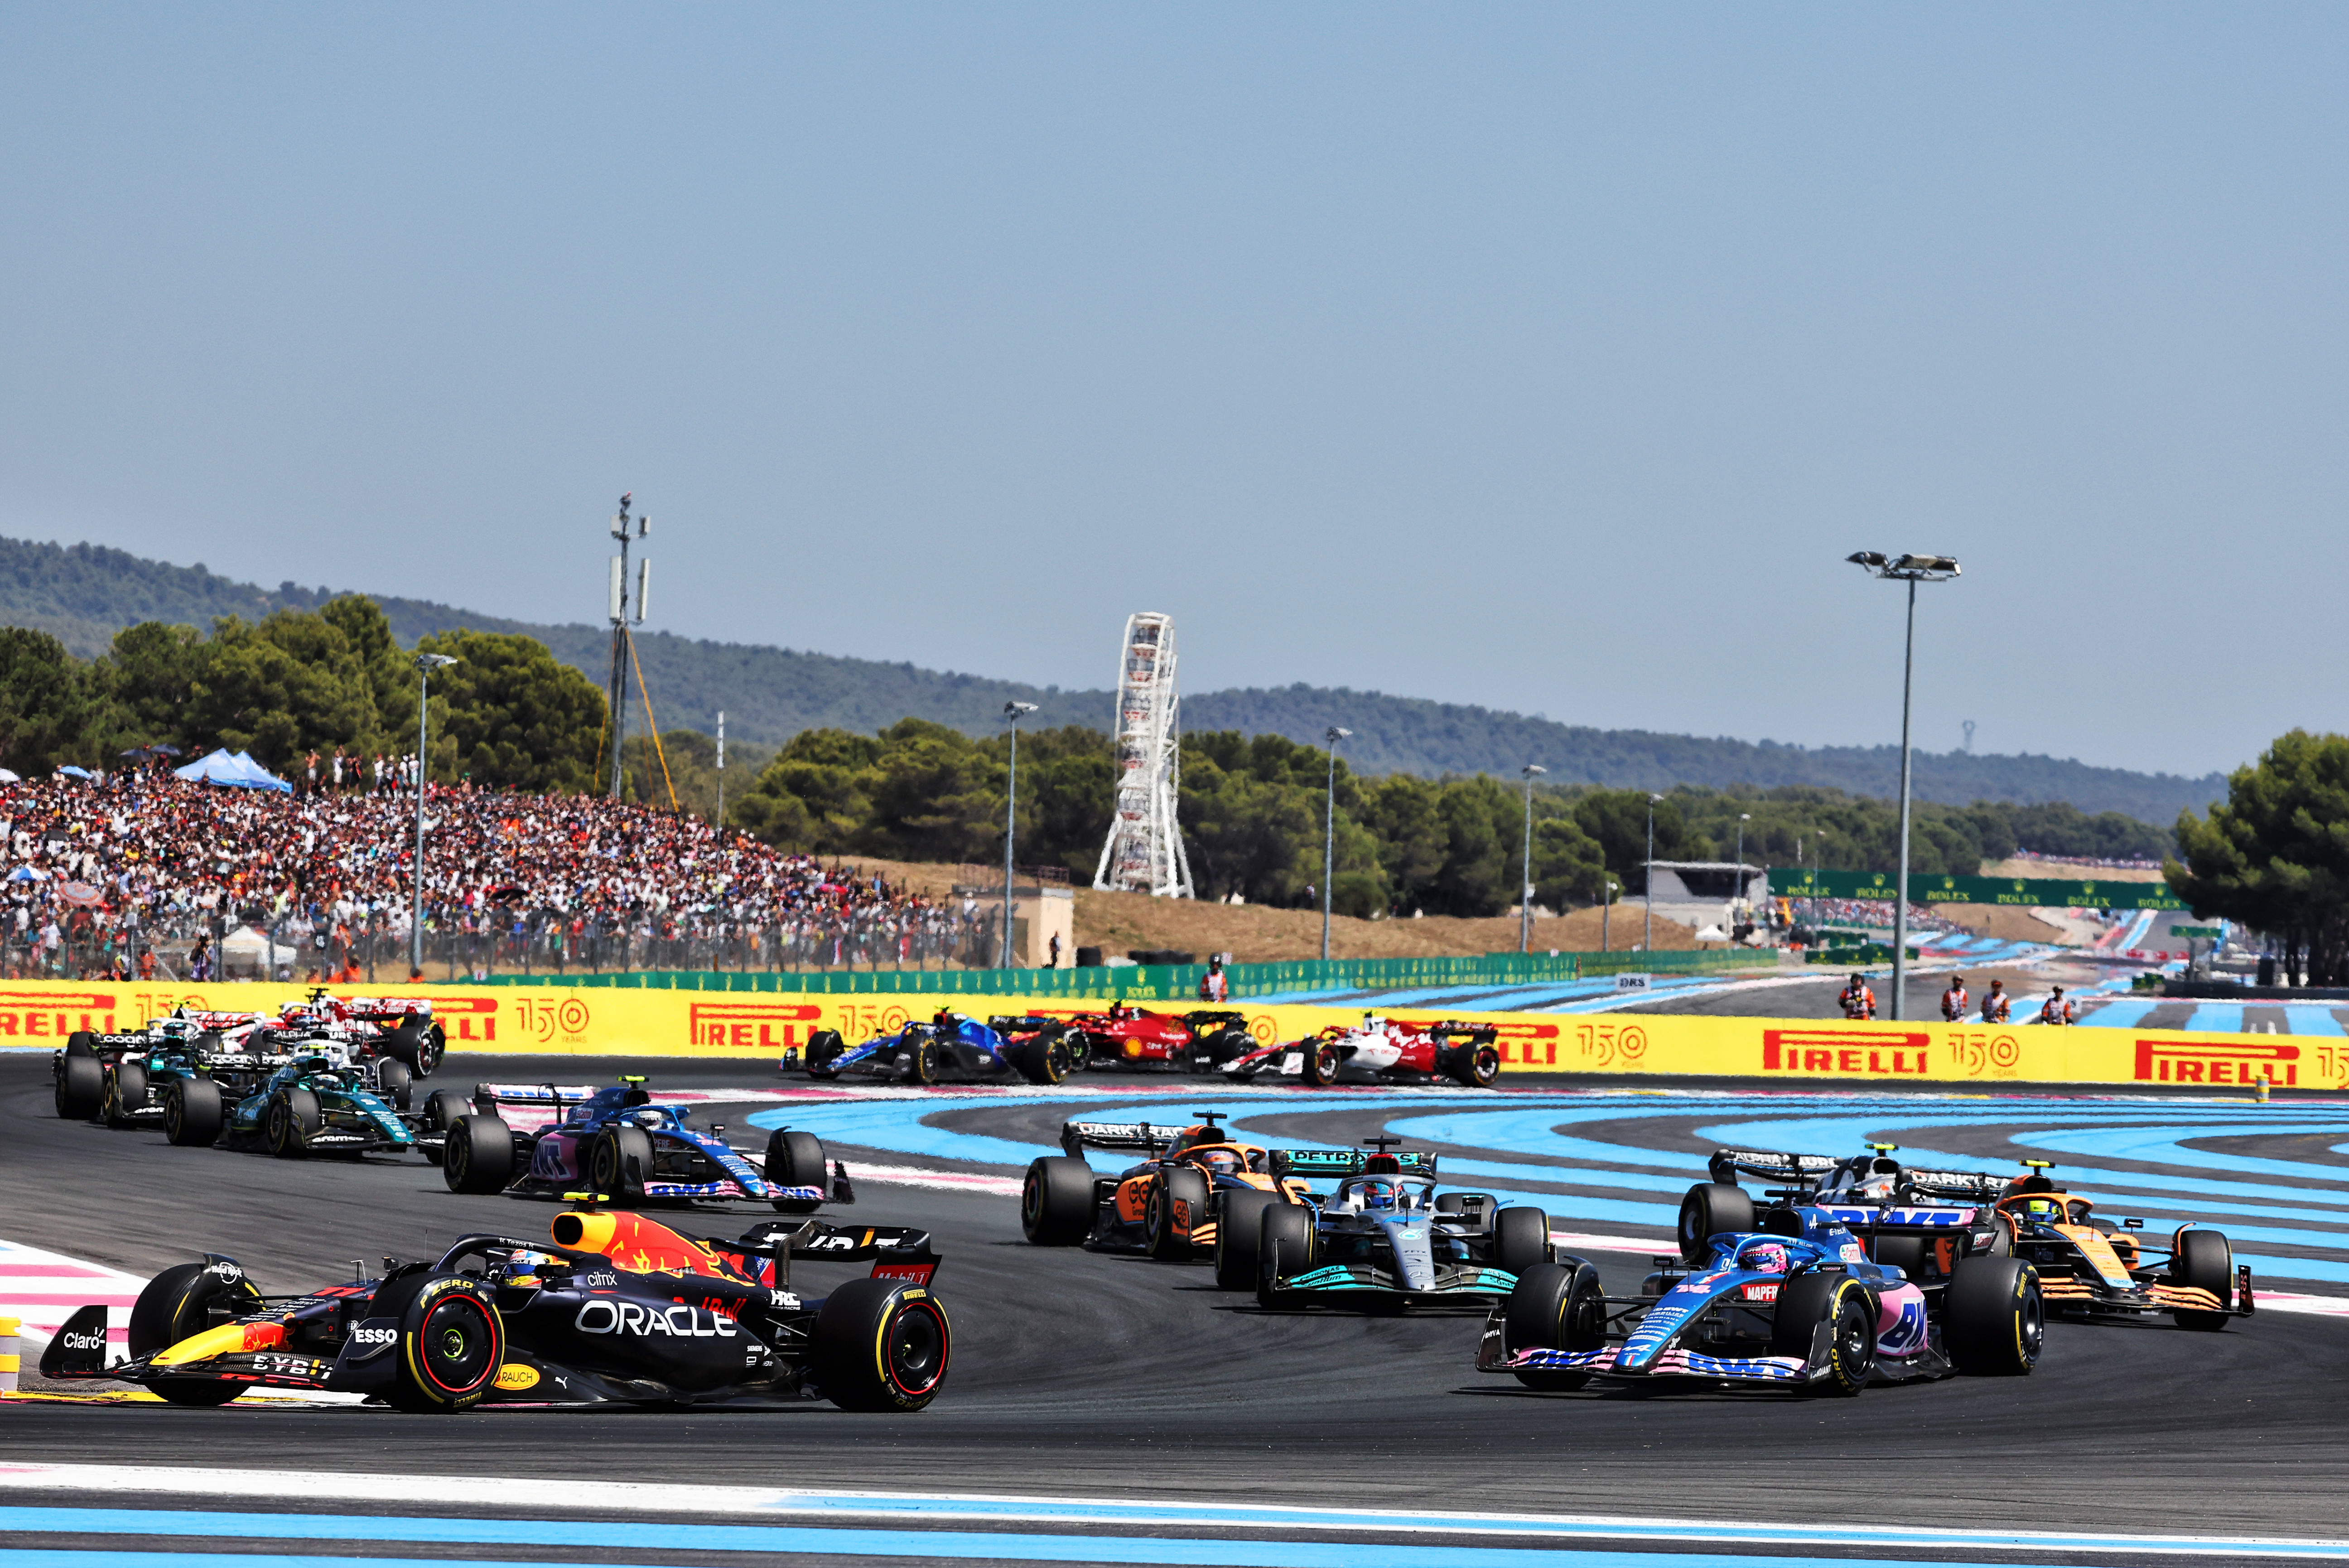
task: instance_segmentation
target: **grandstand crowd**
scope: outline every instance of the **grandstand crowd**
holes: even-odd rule
[[[161,769],[124,771],[89,781],[61,775],[0,785],[0,837],[6,846],[0,902],[0,971],[9,977],[222,979],[238,971],[280,979],[398,980],[409,974],[416,796],[392,774],[320,769],[316,785],[290,795],[182,782]],[[854,965],[943,966],[977,958],[989,922],[970,899],[943,904],[853,868],[781,851],[700,818],[602,798],[516,794],[435,784],[426,799],[425,963],[432,971],[677,968],[812,969]]]

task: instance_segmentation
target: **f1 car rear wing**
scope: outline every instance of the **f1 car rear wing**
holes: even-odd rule
[[[1900,1182],[1919,1197],[1992,1206],[2006,1192],[2006,1179],[1990,1173],[1941,1171],[1903,1168]]]
[[[840,1227],[812,1220],[796,1223],[787,1220],[765,1221],[748,1231],[733,1245],[768,1259],[772,1278],[766,1282],[777,1289],[790,1288],[790,1262],[796,1259],[843,1262],[873,1261],[872,1277],[926,1285],[941,1262],[932,1246],[929,1231],[900,1226]]]
[[[1064,1027],[1064,1020],[1037,1014],[1021,1015],[992,1015],[986,1020],[987,1026],[999,1034],[1030,1034]]]
[[[1806,1189],[1815,1188],[1825,1175],[1837,1168],[1838,1162],[1831,1157],[1783,1152],[1723,1148],[1715,1150],[1709,1159],[1709,1171],[1713,1182],[1734,1182],[1740,1175],[1783,1183],[1786,1187]]]
[[[1063,1124],[1060,1146],[1070,1157],[1081,1158],[1084,1147],[1137,1151],[1148,1154],[1171,1146],[1186,1128],[1145,1123],[1131,1124],[1112,1124],[1074,1121]]]
[[[1365,1173],[1375,1155],[1363,1149],[1275,1149],[1268,1152],[1271,1172],[1278,1177],[1342,1179]],[[1438,1156],[1431,1150],[1396,1150],[1389,1152],[1384,1157],[1393,1159],[1400,1173],[1431,1177],[1437,1173]]]
[[[1440,1041],[1449,1039],[1464,1039],[1475,1044],[1490,1044],[1497,1041],[1497,1025],[1489,1023],[1474,1023],[1453,1020],[1444,1020],[1425,1026],[1424,1032],[1432,1038]]]
[[[429,998],[377,998],[353,997],[338,999],[337,1005],[346,1015],[371,1021],[394,1018],[413,1018],[429,1019],[432,1016],[433,1003]]]
[[[503,1106],[538,1107],[557,1111],[586,1103],[600,1090],[593,1085],[476,1084],[472,1098],[477,1108],[485,1114],[494,1114]]]

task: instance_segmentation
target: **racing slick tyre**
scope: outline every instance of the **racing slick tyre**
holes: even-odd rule
[[[827,1189],[826,1156],[821,1141],[813,1134],[792,1129],[777,1129],[770,1135],[761,1175],[770,1186]],[[821,1206],[822,1199],[772,1198],[771,1201],[776,1211],[788,1214],[813,1214]]]
[[[1992,1216],[1989,1227],[1992,1236],[1985,1251],[1981,1255],[1996,1258],[2008,1258],[2013,1255],[2014,1235],[2013,1222],[2009,1216],[2000,1213]]]
[[[1218,1196],[1220,1204],[1213,1257],[1216,1286],[1223,1291],[1244,1291],[1253,1288],[1257,1277],[1262,1211],[1278,1200],[1270,1192],[1226,1189]]]
[[[1529,1348],[1577,1351],[1597,1350],[1604,1347],[1606,1314],[1603,1293],[1595,1266],[1576,1257],[1562,1263],[1542,1262],[1522,1272],[1504,1305],[1504,1349],[1510,1353]],[[1589,1373],[1558,1370],[1521,1370],[1513,1374],[1523,1386],[1543,1391],[1564,1391],[1582,1387],[1591,1379]]]
[[[463,1193],[492,1193],[501,1191],[512,1179],[515,1153],[512,1130],[497,1116],[475,1113],[460,1116],[448,1127],[441,1162],[444,1182],[450,1190]]]
[[[1066,1074],[1072,1075],[1083,1073],[1091,1069],[1097,1058],[1097,1051],[1093,1036],[1084,1032],[1071,1031],[1063,1036],[1066,1057]]]
[[[1048,1032],[1039,1034],[1015,1048],[1012,1053],[1013,1064],[1024,1078],[1034,1084],[1051,1085],[1061,1082],[1065,1073],[1066,1054],[1057,1033]]]
[[[1681,1207],[1678,1223],[1679,1246],[1683,1260],[1692,1264],[1703,1262],[1709,1255],[1710,1237],[1725,1232],[1749,1232],[1755,1230],[1754,1204],[1750,1196],[1734,1184],[1707,1183],[1692,1186]]]
[[[1191,1234],[1207,1217],[1210,1193],[1204,1175],[1186,1166],[1164,1169],[1157,1181],[1152,1184],[1145,1203],[1144,1223],[1150,1255],[1158,1261],[1181,1262],[1194,1257],[1197,1246]]]
[[[2043,1346],[2044,1318],[2037,1272],[2027,1262],[2010,1258],[1969,1257],[1959,1261],[1944,1298],[1944,1336],[1951,1362],[1961,1374],[2025,1376],[2033,1371]]]
[[[916,1040],[905,1054],[906,1059],[900,1066],[900,1075],[904,1082],[911,1085],[926,1086],[936,1085],[938,1079],[938,1054],[935,1042],[926,1037]]]
[[[1873,1371],[1878,1317],[1874,1298],[1847,1274],[1815,1272],[1800,1273],[1781,1287],[1774,1318],[1772,1355],[1810,1360],[1816,1328],[1823,1323],[1832,1325],[1825,1376],[1813,1386],[1818,1391],[1847,1397],[1857,1395],[1867,1386]]]
[[[2231,1304],[2235,1272],[2230,1243],[2223,1232],[2188,1227],[2176,1233],[2170,1272],[2172,1284],[2208,1291],[2217,1299],[2222,1309]],[[2226,1311],[2174,1311],[2173,1319],[2180,1327],[2207,1331],[2224,1329],[2230,1316]]]
[[[217,1142],[225,1118],[225,1106],[219,1085],[209,1079],[187,1078],[177,1080],[166,1092],[163,1106],[163,1124],[168,1142],[174,1146],[205,1147]]]
[[[1305,1045],[1302,1068],[1305,1080],[1309,1085],[1323,1086],[1336,1083],[1343,1059],[1334,1043],[1322,1041],[1308,1041]]]
[[[409,1066],[397,1058],[378,1062],[377,1066],[376,1091],[380,1097],[389,1102],[397,1111],[406,1112],[410,1108],[413,1075]]]
[[[1927,1251],[1926,1238],[1920,1236],[1894,1236],[1878,1235],[1871,1242],[1871,1261],[1880,1265],[1898,1267],[1909,1280],[1919,1281],[1923,1274]]]
[[[625,1124],[609,1127],[595,1140],[587,1165],[591,1189],[600,1197],[621,1202],[641,1201],[645,1185],[656,1167],[651,1139],[642,1127]]]
[[[1218,1072],[1227,1064],[1257,1049],[1257,1042],[1244,1028],[1227,1027],[1210,1035],[1201,1044],[1200,1050],[1206,1059],[1203,1071]]]
[[[94,1055],[76,1055],[69,1053],[57,1063],[54,1093],[57,1114],[64,1119],[88,1120],[98,1113],[105,1098],[107,1086],[103,1067]]]
[[[503,1359],[506,1336],[489,1286],[462,1274],[421,1272],[390,1282],[377,1293],[367,1316],[397,1318],[400,1324],[393,1384],[386,1397],[397,1409],[422,1414],[460,1412],[477,1405],[490,1391]]]
[[[811,1077],[826,1078],[837,1076],[829,1064],[846,1051],[845,1044],[839,1033],[832,1030],[818,1030],[812,1034],[804,1054],[805,1069]]]
[[[413,1023],[401,1024],[384,1034],[381,1048],[384,1055],[405,1065],[412,1071],[419,1067],[424,1048],[425,1028]]]
[[[226,1314],[218,1321],[230,1321],[264,1309],[260,1293],[234,1264],[189,1263],[168,1268],[149,1281],[133,1304],[128,1322],[128,1352],[135,1359],[146,1357],[214,1326],[216,1312]],[[233,1400],[253,1385],[204,1378],[160,1379],[149,1386],[167,1402],[189,1406],[218,1406]]]
[[[1494,1044],[1471,1043],[1459,1045],[1448,1052],[1442,1066],[1443,1075],[1469,1088],[1491,1088],[1496,1081],[1500,1068],[1500,1054]]]
[[[1548,1217],[1545,1211],[1526,1206],[1514,1206],[1498,1210],[1494,1224],[1495,1264],[1499,1268],[1518,1276],[1550,1260]]]
[[[460,1091],[444,1089],[436,1091],[427,1097],[421,1114],[422,1131],[445,1136],[460,1118],[472,1112],[471,1103]],[[427,1158],[436,1164],[441,1163],[445,1152],[444,1140],[419,1145]]]
[[[95,1058],[97,1054],[96,1037],[92,1032],[79,1031],[69,1033],[64,1054],[69,1057]]]
[[[147,1106],[149,1096],[149,1084],[143,1064],[128,1061],[118,1062],[108,1076],[102,1108],[106,1123],[109,1127],[127,1128],[136,1125],[134,1113]]]
[[[323,1113],[315,1094],[306,1089],[288,1088],[278,1091],[264,1109],[264,1141],[271,1155],[284,1159],[306,1157],[308,1137],[323,1126]]]
[[[947,1373],[951,1355],[951,1329],[942,1304],[926,1288],[864,1277],[838,1286],[823,1302],[812,1334],[810,1372],[821,1395],[843,1409],[863,1411],[915,1411],[931,1403]]]
[[[1023,1232],[1032,1245],[1070,1245],[1083,1241],[1091,1231],[1094,1213],[1093,1174],[1087,1161],[1066,1157],[1041,1157],[1030,1162],[1021,1187],[1020,1217]]]
[[[1278,1302],[1275,1279],[1302,1274],[1314,1267],[1317,1237],[1312,1210],[1303,1204],[1278,1203],[1267,1206],[1260,1214],[1257,1288],[1259,1307],[1272,1308]]]

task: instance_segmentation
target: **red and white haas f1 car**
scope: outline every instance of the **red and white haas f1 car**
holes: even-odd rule
[[[1490,1088],[1497,1079],[1501,1064],[1495,1026],[1449,1021],[1421,1023],[1366,1014],[1359,1026],[1333,1026],[1304,1040],[1254,1050],[1224,1064],[1225,1074],[1243,1082],[1268,1074],[1312,1085],[1423,1083],[1448,1079],[1468,1087]]]

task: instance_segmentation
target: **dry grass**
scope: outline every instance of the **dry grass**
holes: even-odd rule
[[[1985,877],[2066,881],[2160,882],[2164,873],[2158,867],[2141,869],[2070,866],[2017,858],[1983,863],[1979,875]]]

